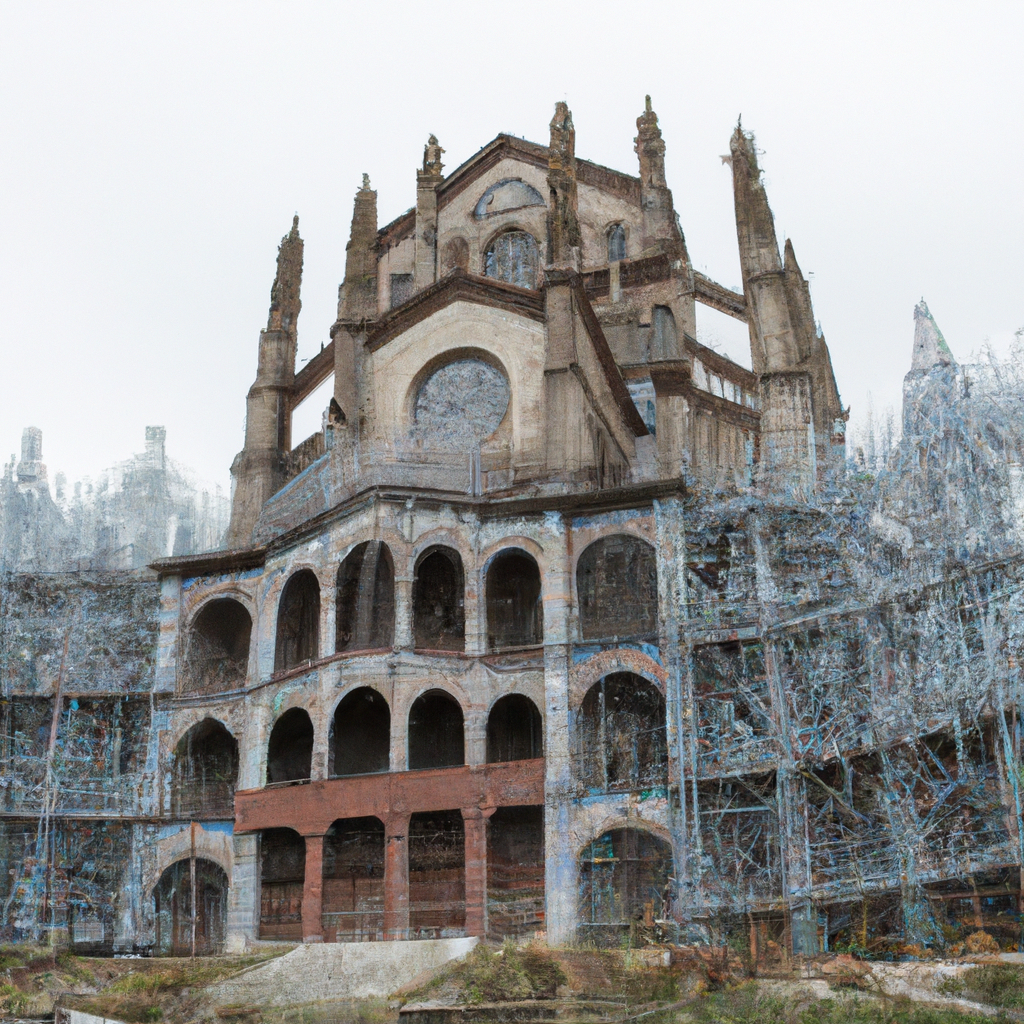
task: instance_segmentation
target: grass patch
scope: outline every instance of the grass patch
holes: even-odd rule
[[[1024,1009],[1024,970],[1017,966],[1006,964],[991,964],[977,966],[966,971],[956,980],[962,983],[961,994],[966,998],[1000,1008],[1011,1009]]]
[[[747,983],[734,988],[706,995],[687,1007],[687,1011],[674,1019],[679,1023],[698,1024],[992,1024],[992,1017],[918,1005],[904,999],[895,1000],[850,998],[845,999],[799,1000],[759,990],[757,983]]]
[[[452,979],[461,984],[467,1002],[471,1004],[553,998],[558,986],[565,983],[566,977],[558,963],[546,952],[537,947],[519,947],[507,941],[499,953],[482,943],[476,946],[464,960],[453,970]]]

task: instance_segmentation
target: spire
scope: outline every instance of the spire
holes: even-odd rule
[[[658,123],[658,118],[652,107],[651,98],[649,94],[645,98],[645,110],[637,119],[636,123],[638,134],[634,141],[635,149],[639,159],[641,182],[643,186],[663,187],[666,185],[664,156],[666,147]]]
[[[937,366],[956,366],[955,360],[923,297],[914,310],[914,320],[915,326],[911,369],[925,371]]]
[[[377,193],[371,188],[368,174],[363,173],[362,184],[355,195],[350,237],[346,250],[346,271],[339,297],[339,318],[350,320],[373,319],[377,313]]]
[[[575,147],[575,131],[570,110],[564,101],[559,101],[549,126],[550,132],[548,183],[551,195],[548,218],[549,226],[549,262],[551,266],[579,269],[581,240],[578,210]]]
[[[745,278],[759,274],[782,271],[773,217],[761,179],[753,133],[745,133],[738,123],[731,139],[730,148],[734,187],[734,202],[741,266]]]
[[[303,242],[298,231],[299,217],[295,214],[290,232],[281,241],[278,252],[276,276],[271,291],[271,299],[267,331],[282,330],[288,332],[292,337],[296,336],[298,315],[301,309],[300,291],[303,261]]]
[[[665,164],[665,146],[656,113],[652,109],[651,98],[648,94],[645,98],[645,110],[636,120],[638,134],[634,140],[634,147],[638,156],[641,190],[641,203],[643,218],[642,251],[647,252],[668,252],[682,259],[688,267],[689,262],[677,217],[675,213],[671,191],[666,185]]]

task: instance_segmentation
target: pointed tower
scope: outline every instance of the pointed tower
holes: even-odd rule
[[[339,289],[338,319],[331,329],[335,356],[335,399],[351,430],[356,430],[358,422],[358,361],[368,322],[376,320],[378,313],[378,262],[377,192],[371,188],[369,176],[363,173],[361,186],[355,193],[349,243],[346,248],[345,278]]]
[[[278,251],[277,271],[272,288],[267,328],[260,333],[257,376],[248,394],[244,447],[232,464],[233,485],[231,518],[226,541],[228,548],[244,547],[251,543],[251,535],[263,505],[285,482],[285,459],[291,447],[291,395],[295,374],[298,316],[301,309],[300,291],[303,260],[303,242],[298,231],[298,216],[294,217],[291,230],[282,240]]]
[[[552,268],[579,270],[581,265],[575,149],[575,131],[570,110],[565,102],[558,102],[550,124],[549,169],[547,178],[550,192],[548,219],[548,263]]]
[[[430,135],[424,150],[423,167],[417,173],[416,231],[415,242],[414,289],[417,292],[433,284],[436,279],[437,215],[437,188],[443,181],[443,165],[440,158],[444,152],[435,135]]]
[[[903,384],[903,435],[906,440],[928,436],[934,439],[943,437],[943,420],[956,410],[963,394],[959,368],[944,337],[923,298],[914,308],[914,332],[911,369],[905,376]]]
[[[637,135],[634,141],[634,147],[638,157],[641,186],[641,204],[643,212],[643,231],[642,248],[645,253],[681,249],[682,240],[676,219],[671,191],[667,186],[665,171],[665,154],[666,148],[658,122],[657,114],[652,109],[651,96],[645,96],[645,111],[636,119]]]
[[[739,254],[748,314],[752,367],[760,379],[761,428],[757,486],[768,496],[810,500],[820,480],[842,465],[845,455],[845,424],[848,412],[842,408],[827,346],[814,320],[808,285],[797,263],[791,241],[785,244],[785,264],[780,256],[773,217],[761,179],[753,136],[737,126],[730,143]]]

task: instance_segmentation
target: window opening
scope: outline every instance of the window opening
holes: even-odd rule
[[[410,710],[408,740],[409,766],[411,770],[463,765],[465,761],[464,752],[464,726],[462,709],[453,697],[441,690],[431,690],[417,698]]]
[[[458,552],[448,548],[438,547],[426,551],[417,562],[414,585],[414,636],[416,648],[432,650],[464,650],[464,580],[461,558]]]
[[[314,733],[313,726],[307,711],[300,708],[291,708],[277,720],[272,730],[268,746],[267,784],[306,780],[310,779]]]
[[[510,231],[499,235],[487,250],[485,256],[485,275],[519,287],[532,289],[536,287],[539,256],[537,245],[533,236],[524,231]]]
[[[336,709],[333,721],[332,763],[329,767],[331,776],[345,776],[388,771],[390,762],[391,713],[387,700],[373,688],[360,687],[345,696]]]
[[[318,658],[320,601],[319,584],[315,574],[310,570],[301,570],[290,578],[283,589],[279,606],[275,655],[275,672],[285,671]]]
[[[394,578],[392,558],[388,546],[379,541],[373,540],[357,545],[346,557],[339,568],[337,580],[336,609],[336,651],[361,650],[392,647],[394,635]]]
[[[543,756],[543,727],[540,713],[532,700],[522,694],[510,694],[499,699],[490,710],[487,727],[487,763],[495,763],[537,758]]]

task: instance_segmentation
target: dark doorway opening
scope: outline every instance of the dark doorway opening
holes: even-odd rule
[[[416,648],[430,650],[463,650],[465,646],[464,577],[461,558],[457,551],[444,547],[434,547],[426,551],[417,562],[414,583],[414,642]]]
[[[673,867],[671,848],[665,841],[644,831],[626,828],[608,831],[586,847],[580,860],[579,938],[607,946],[618,946],[631,928],[653,927],[656,921],[665,917],[670,908]]]
[[[544,928],[545,867],[544,862],[544,808],[540,806],[499,807],[487,821],[487,876],[488,938],[497,942],[505,938],[529,935]]]
[[[190,859],[184,859],[174,863],[164,871],[154,891],[156,926],[156,950],[160,955],[175,956],[190,956],[192,952],[192,875]],[[195,902],[195,951],[197,955],[211,955],[221,952],[225,936],[225,923],[228,881],[225,872],[214,862],[201,858],[195,858],[196,897]]]
[[[238,601],[231,599],[217,599],[204,606],[197,617],[189,634],[183,665],[181,692],[186,693],[214,693],[240,688],[245,682],[248,666],[252,620],[247,610]]]
[[[390,762],[391,715],[387,700],[371,687],[360,687],[345,696],[338,706],[334,715],[329,774],[333,776],[355,775],[388,771]]]
[[[408,840],[409,878],[410,938],[436,938],[462,936],[465,928],[465,840],[463,819],[459,809],[413,814],[410,820]]]
[[[304,838],[292,829],[276,828],[262,831],[260,841],[260,892],[261,896],[259,938],[301,942],[303,938],[302,917],[302,900],[304,884],[306,846]]]
[[[375,817],[336,820],[324,839],[322,924],[325,941],[378,941],[384,939],[384,883],[385,833],[383,823]]]
[[[543,606],[541,598],[541,577],[536,561],[524,551],[514,549],[502,552],[495,557],[488,568],[486,580],[486,596],[488,631],[488,645],[491,650],[540,645],[543,641]]]
[[[212,719],[204,719],[188,731],[177,744],[172,771],[171,800],[171,813],[174,818],[194,820],[225,820],[234,818],[234,794],[237,783],[239,759],[237,742],[222,724]]]
[[[336,649],[339,652],[393,647],[395,606],[393,561],[388,546],[379,541],[369,541],[358,545],[346,556],[338,571],[336,602]]]
[[[464,750],[464,726],[462,709],[455,699],[442,690],[430,690],[419,697],[413,704],[409,714],[408,750],[410,770],[463,765],[465,761]]]
[[[582,784],[591,791],[619,792],[667,785],[667,747],[665,701],[659,689],[653,684],[631,673],[615,673],[605,677],[588,690],[578,714],[576,764]]]
[[[275,654],[275,671],[279,672],[300,666],[316,659],[319,651],[320,590],[317,576],[309,569],[296,572],[288,581],[283,589],[279,605]]]
[[[314,736],[313,725],[307,712],[300,708],[292,708],[281,716],[274,724],[268,745],[267,780],[268,784],[310,779]]]
[[[543,756],[543,726],[540,713],[532,700],[522,694],[510,694],[499,699],[493,706],[488,717],[487,730],[487,763],[493,763],[538,758]]]

